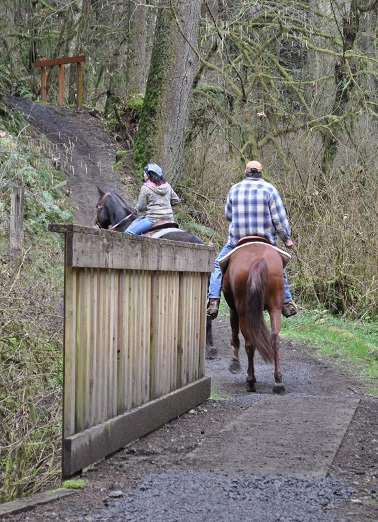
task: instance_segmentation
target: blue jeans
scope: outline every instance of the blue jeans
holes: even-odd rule
[[[214,270],[211,275],[209,284],[208,293],[209,298],[221,298],[222,275],[219,266],[219,259],[223,257],[235,248],[227,243],[223,248],[215,260],[214,265]],[[292,300],[292,296],[289,285],[287,275],[285,270],[283,270],[284,288],[284,304]]]
[[[139,217],[129,225],[127,229],[123,232],[126,234],[130,234],[139,235],[150,230],[154,223],[147,218],[145,217]]]

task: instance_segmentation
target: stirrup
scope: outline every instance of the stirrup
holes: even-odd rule
[[[292,316],[296,315],[298,311],[298,307],[297,306],[294,302],[293,300],[283,304],[282,312],[283,316],[287,318]]]

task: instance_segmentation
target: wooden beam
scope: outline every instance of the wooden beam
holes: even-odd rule
[[[84,62],[85,60],[85,55],[77,55],[79,56],[72,57],[68,57],[53,59],[42,59],[35,62],[34,63],[34,67],[44,67],[57,65],[61,65],[73,63],[77,63]]]
[[[66,232],[66,266],[76,267],[141,270],[192,272],[208,273],[213,271],[216,248],[204,245],[144,237],[137,235],[131,235],[75,225],[50,224],[48,228],[50,232]]]
[[[91,464],[102,459],[120,449],[129,443],[153,431],[202,403],[210,397],[211,389],[211,377],[205,377],[171,393],[103,423],[67,438],[64,440],[62,473],[63,479],[71,476]]]

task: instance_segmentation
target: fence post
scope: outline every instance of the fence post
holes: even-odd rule
[[[77,65],[77,106],[78,110],[82,110],[82,105],[83,85],[83,69],[82,62],[78,62]]]
[[[64,104],[64,65],[60,63],[59,67],[58,84],[58,102],[59,106],[63,106]]]
[[[11,250],[21,250],[23,237],[23,222],[24,200],[24,191],[23,187],[12,187],[11,203],[10,224],[10,246]]]

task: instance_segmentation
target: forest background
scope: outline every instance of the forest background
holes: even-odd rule
[[[231,185],[242,179],[245,162],[254,158],[263,164],[265,178],[278,188],[289,215],[295,247],[288,270],[293,296],[301,307],[325,310],[368,323],[377,321],[378,229],[378,184],[377,135],[378,99],[377,0],[228,1],[218,0],[155,0],[140,2],[133,0],[2,0],[0,7],[0,83],[2,93],[41,100],[40,70],[34,67],[35,60],[84,54],[84,107],[106,121],[120,145],[117,168],[120,178],[140,177],[140,168],[150,160],[160,164],[182,199],[179,221],[202,237],[206,243],[222,247],[228,234],[223,212],[226,195]],[[38,240],[45,261],[61,252],[62,245],[40,233],[47,222],[67,222],[73,217],[61,174],[54,173],[53,189],[44,191],[44,200],[39,200],[37,187],[51,177],[50,169],[37,167],[26,131],[2,98],[1,107],[0,237],[4,245],[8,231],[11,186],[23,185],[27,201],[35,202],[29,209],[25,243]],[[27,248],[13,275],[8,268],[2,272],[2,312],[2,361],[8,361],[12,346],[20,348],[20,333],[15,326],[15,314],[23,308],[21,300],[30,290],[24,282],[22,291],[16,285],[28,254]],[[21,464],[36,446],[13,447],[13,419],[6,434],[14,451],[13,458],[0,465],[0,476],[11,498],[26,491]],[[74,107],[76,101],[76,68],[71,65],[65,72],[66,102]],[[57,104],[57,67],[48,69],[48,103]],[[40,468],[52,467],[54,448],[40,453]],[[59,412],[50,410],[44,441]],[[20,478],[16,488],[6,481],[16,471]],[[60,346],[52,335],[48,346]],[[40,271],[54,270],[40,263]],[[18,368],[13,377],[22,380]],[[37,294],[42,291],[31,282]],[[2,409],[4,420],[9,409]],[[19,167],[24,160],[29,168]]]

